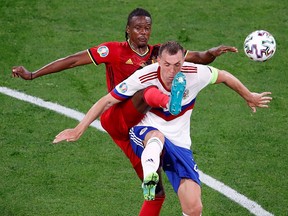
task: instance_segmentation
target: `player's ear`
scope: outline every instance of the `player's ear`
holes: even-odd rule
[[[126,33],[129,34],[130,34],[130,29],[128,25],[126,27]]]
[[[161,59],[159,55],[157,57],[157,61],[160,65],[160,61]]]

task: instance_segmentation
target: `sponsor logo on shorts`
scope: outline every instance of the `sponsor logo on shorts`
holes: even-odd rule
[[[198,171],[198,167],[196,163],[194,166],[194,169],[197,173]]]
[[[97,50],[97,51],[101,57],[105,57],[108,56],[109,52],[109,50],[107,46],[100,46]]]
[[[140,132],[139,135],[143,135],[146,131],[148,128],[147,127],[143,128]]]
[[[123,93],[127,92],[128,88],[128,87],[126,83],[121,83],[119,87],[119,91],[122,93]]]

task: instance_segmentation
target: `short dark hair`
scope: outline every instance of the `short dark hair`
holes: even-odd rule
[[[138,16],[142,16],[149,17],[151,21],[151,25],[152,23],[152,18],[150,13],[146,10],[142,8],[137,8],[135,9],[128,15],[127,24],[126,26],[129,26],[131,21],[133,17]],[[128,39],[128,35],[126,31],[125,32],[125,37],[127,41]]]
[[[178,53],[180,50],[183,54],[184,57],[184,49],[178,42],[174,41],[169,41],[167,42],[162,44],[160,47],[158,56],[161,57],[162,54],[164,50],[168,52],[170,55],[174,55]]]

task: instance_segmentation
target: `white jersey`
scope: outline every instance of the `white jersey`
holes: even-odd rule
[[[196,64],[185,62],[184,63],[181,70],[186,77],[186,87],[182,102],[182,109],[179,115],[174,116],[165,108],[152,108],[138,125],[145,126],[151,126],[156,128],[161,132],[171,141],[176,145],[185,148],[190,149],[191,145],[190,130],[190,120],[197,94],[207,85],[216,81],[217,77],[217,69],[210,66]],[[137,71],[118,85],[115,88],[111,93],[114,97],[120,100],[124,100],[134,95],[138,91],[152,85],[157,86],[164,94],[170,95],[170,91],[167,90],[163,84],[160,77],[160,68],[158,63],[155,63]]]

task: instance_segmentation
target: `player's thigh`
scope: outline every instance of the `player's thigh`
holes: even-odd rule
[[[183,212],[190,215],[190,212],[193,216],[194,214],[192,213],[201,213],[202,209],[201,194],[201,188],[197,183],[190,179],[182,179],[179,186],[178,193],[179,201],[180,201]]]

